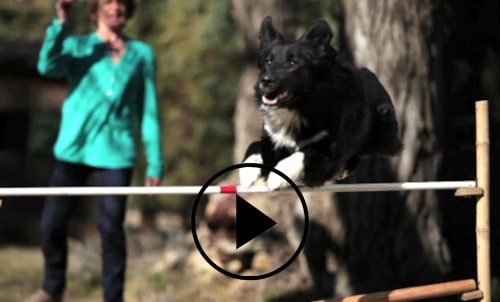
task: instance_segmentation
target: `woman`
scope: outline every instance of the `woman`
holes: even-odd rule
[[[66,36],[68,21],[74,0],[56,0],[57,16],[47,29],[45,41],[40,52],[38,67],[41,74],[51,77],[66,77],[69,85],[69,93],[63,105],[60,129],[54,148],[56,162],[51,181],[51,186],[79,186],[85,184],[90,174],[94,173],[99,186],[126,186],[130,184],[133,166],[136,159],[136,130],[139,123],[143,145],[147,157],[146,186],[156,186],[160,182],[163,166],[155,80],[155,60],[153,50],[144,43],[124,36],[123,29],[127,21],[133,14],[135,6],[133,0],[89,0],[90,12],[97,25],[97,30],[90,34],[78,36]],[[47,198],[42,215],[42,248],[45,261],[45,271],[42,289],[26,300],[32,302],[61,301],[66,284],[67,248],[67,226],[74,206],[73,197],[53,196]],[[126,240],[123,225],[126,203],[126,196],[100,196],[99,202],[98,226],[102,242],[102,281],[105,301],[123,301],[126,257]]]

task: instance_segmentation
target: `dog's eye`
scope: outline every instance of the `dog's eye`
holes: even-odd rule
[[[271,65],[272,63],[272,59],[267,59],[263,62],[267,65]]]
[[[298,65],[299,63],[297,61],[293,60],[289,60],[287,63],[288,66],[290,67],[294,67]]]

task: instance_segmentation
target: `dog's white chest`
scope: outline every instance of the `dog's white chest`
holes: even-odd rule
[[[296,111],[292,110],[279,108],[280,109],[269,109],[263,108],[264,128],[269,135],[276,147],[284,147],[296,150],[298,146],[296,138],[296,134],[305,123],[305,122]]]

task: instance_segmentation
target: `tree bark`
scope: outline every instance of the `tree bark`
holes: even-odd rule
[[[378,159],[367,160],[351,181],[435,181],[441,160],[440,133],[441,115],[438,96],[439,90],[439,45],[432,42],[433,24],[433,3],[427,0],[423,1],[362,1],[342,0],[345,17],[346,34],[352,56],[357,65],[367,67],[377,74],[393,99],[399,123],[400,133],[404,148],[400,155],[389,162]],[[344,224],[346,228],[345,263],[352,291],[359,292],[378,290],[441,280],[450,268],[450,259],[447,244],[441,233],[440,216],[436,194],[431,191],[384,195],[353,194],[340,196],[338,204],[344,216]],[[381,201],[375,205],[373,199]],[[365,242],[355,242],[356,238]],[[366,232],[362,237],[359,232]]]

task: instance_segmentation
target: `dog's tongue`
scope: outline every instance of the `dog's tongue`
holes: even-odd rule
[[[273,99],[270,99],[265,96],[263,96],[262,99],[264,104],[269,105],[274,105],[278,103],[278,99],[277,97]]]
[[[276,105],[279,101],[288,97],[288,91],[286,91],[282,93],[273,98],[272,99],[265,95],[262,98],[263,103],[267,105]]]

